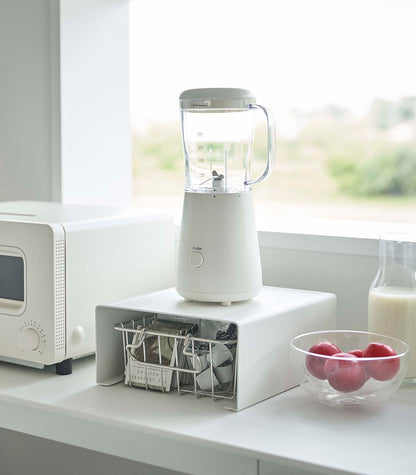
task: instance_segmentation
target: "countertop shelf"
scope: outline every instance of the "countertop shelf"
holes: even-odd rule
[[[273,467],[291,467],[292,473],[347,473],[387,475],[409,474],[414,464],[414,451],[416,419],[416,389],[402,389],[380,408],[331,408],[310,400],[298,387],[237,413],[224,410],[225,402],[203,398],[197,399],[191,395],[164,394],[127,387],[121,384],[109,387],[96,386],[94,358],[89,357],[74,362],[74,373],[68,376],[57,376],[49,369],[41,371],[0,362],[0,427],[175,470],[198,474],[226,473],[231,474],[259,474],[273,473]]]

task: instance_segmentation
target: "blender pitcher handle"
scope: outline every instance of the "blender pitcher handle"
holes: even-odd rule
[[[251,109],[258,109],[264,112],[266,117],[268,132],[268,157],[266,167],[262,174],[258,178],[251,180],[247,180],[243,183],[247,186],[250,186],[258,183],[266,179],[270,175],[273,170],[275,161],[276,153],[276,131],[275,120],[273,115],[271,111],[262,106],[258,104],[250,104],[247,106]]]

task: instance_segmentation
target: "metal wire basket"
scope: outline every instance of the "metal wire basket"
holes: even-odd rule
[[[148,327],[156,320],[155,316],[148,316],[138,320],[117,323],[113,329],[122,333],[124,362],[125,368],[125,382],[132,387],[137,386],[147,389],[156,389],[163,392],[168,392],[176,389],[178,394],[191,393],[197,397],[204,396],[210,396],[213,400],[220,399],[232,399],[236,397],[237,383],[237,338],[226,340],[227,334],[218,335],[218,339],[209,339],[196,336],[191,333],[184,335],[173,334],[161,331],[155,331]],[[163,353],[164,342],[168,342],[171,352],[169,361]],[[149,342],[152,342],[152,349],[149,348]]]

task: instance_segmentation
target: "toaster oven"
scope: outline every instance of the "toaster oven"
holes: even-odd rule
[[[55,364],[58,375],[71,373],[72,360],[95,352],[95,306],[104,302],[112,302],[134,295],[168,287],[173,284],[174,260],[174,237],[173,218],[166,213],[143,209],[120,209],[105,207],[75,206],[56,203],[22,202],[0,202],[0,360],[41,368]]]

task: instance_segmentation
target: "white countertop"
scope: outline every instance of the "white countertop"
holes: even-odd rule
[[[226,473],[243,475],[269,473],[270,466],[289,466],[303,474],[307,470],[318,473],[350,473],[386,475],[410,474],[414,463],[414,448],[416,440],[416,389],[402,389],[389,401],[377,409],[352,408],[334,408],[322,405],[310,399],[299,387],[237,413],[226,411],[223,407],[225,403],[204,398],[197,399],[191,395],[164,394],[126,387],[122,384],[106,387],[96,385],[94,359],[90,357],[74,362],[74,374],[67,376],[56,376],[51,368],[43,371],[0,362],[0,426],[9,429],[176,470],[198,474]]]

